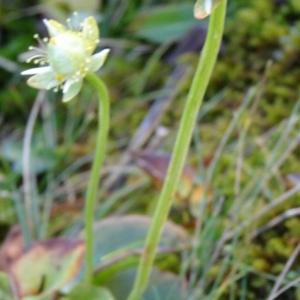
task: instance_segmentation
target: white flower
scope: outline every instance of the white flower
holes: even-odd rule
[[[63,95],[63,101],[66,102],[70,100],[78,94],[81,88],[84,77],[90,72],[95,72],[101,68],[105,61],[110,50],[105,49],[95,54],[93,54],[99,41],[99,32],[96,21],[93,17],[87,17],[80,25],[80,29],[76,30],[65,26],[54,20],[43,20],[49,32],[49,37],[42,40],[37,36],[34,36],[39,40],[40,47],[29,47],[32,53],[27,62],[33,62],[39,65],[39,67],[27,70],[21,73],[23,75],[32,75],[27,82],[30,86],[39,89],[50,89],[54,88],[54,90],[62,89]]]

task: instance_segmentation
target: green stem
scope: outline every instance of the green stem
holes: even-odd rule
[[[128,300],[141,300],[144,292],[147,287],[150,275],[153,265],[155,257],[155,253],[160,239],[163,227],[167,219],[174,195],[180,179],[187,155],[198,113],[204,97],[217,58],[221,43],[224,27],[227,0],[223,0],[217,8],[213,12],[210,19],[209,28],[206,40],[191,87],[181,120],[179,129],[167,175],[154,213],[153,220],[146,239],[144,251],[140,261],[135,282],[131,293]]]
[[[95,154],[90,177],[87,189],[85,208],[85,228],[86,250],[86,269],[85,278],[88,284],[92,283],[93,271],[93,249],[94,245],[93,236],[94,212],[95,208],[95,204],[97,197],[97,193],[101,170],[104,160],[106,149],[107,139],[109,128],[109,121],[110,107],[108,91],[104,83],[94,74],[90,74],[85,77],[94,89],[95,88],[97,92],[99,100],[98,123],[98,129]]]

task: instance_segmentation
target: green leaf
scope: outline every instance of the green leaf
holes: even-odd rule
[[[184,300],[185,291],[184,287],[185,283],[177,276],[171,273],[164,272],[154,269],[151,276],[150,280],[149,285],[145,293],[143,300]],[[111,290],[115,298],[119,300],[126,300],[128,296],[134,281],[136,272],[136,268],[132,268],[119,272],[112,277],[105,283],[101,283]]]
[[[11,292],[11,289],[8,276],[5,274],[1,272],[0,273],[0,299],[3,300],[9,300],[13,299],[13,296]]]
[[[94,230],[95,244],[94,254],[95,254],[94,260],[95,268],[100,268],[109,261],[113,260],[117,257],[121,257],[127,254],[130,256],[130,254],[137,250],[142,250],[144,243],[144,241],[151,223],[151,218],[145,216],[135,215],[129,215],[125,216],[118,216],[105,219],[95,224]],[[159,246],[159,249],[176,249],[185,246],[189,243],[189,237],[185,230],[181,228],[181,227],[170,222],[166,223]]]
[[[200,23],[194,19],[193,12],[193,4],[177,4],[175,5],[170,5],[160,6],[145,10],[141,11],[133,20],[130,26],[131,33],[140,37],[151,41],[157,43],[165,43],[173,41],[178,39],[188,32],[194,26]]]
[[[85,299],[88,300],[114,300],[114,298],[108,289],[100,287],[83,285],[77,285],[71,292],[67,297],[66,300],[81,300]]]

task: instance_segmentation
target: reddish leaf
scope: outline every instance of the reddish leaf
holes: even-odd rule
[[[153,180],[154,185],[157,187],[161,187],[165,179],[167,172],[168,166],[170,162],[171,157],[169,154],[161,152],[155,152],[145,151],[143,152],[137,152],[133,153],[133,157],[136,159],[138,166],[144,170]],[[201,185],[195,183],[196,171],[189,165],[185,165],[183,172],[176,195],[176,200],[177,204],[187,204],[192,207],[198,205],[199,201],[201,201],[204,191],[204,187]]]
[[[151,176],[161,184],[162,184],[166,176],[169,163],[171,158],[168,153],[160,152],[155,152],[146,151],[142,152],[136,152],[132,155],[137,159],[137,164]],[[183,172],[183,177],[189,179],[187,180],[193,181],[196,174],[194,169],[190,165],[185,165]]]
[[[0,270],[5,271],[9,268],[11,264],[19,258],[23,253],[25,249],[24,246],[24,242],[21,231],[20,226],[16,225],[12,227],[3,243],[1,248],[0,251]]]
[[[40,295],[52,295],[59,290],[69,284],[74,280],[81,270],[84,251],[84,243],[80,240],[61,238],[52,239],[35,243],[29,250],[24,251],[23,239],[22,239],[19,228],[13,228],[5,241],[0,253],[1,263],[2,268],[8,273],[15,296],[19,299],[29,296]]]

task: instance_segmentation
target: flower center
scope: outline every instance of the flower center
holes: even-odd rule
[[[66,78],[78,78],[82,77],[86,74],[86,70],[87,62],[90,56],[86,47],[86,42],[80,33],[69,31],[67,31],[59,35],[51,38],[48,44],[47,53],[48,51],[48,60],[50,65],[59,78],[65,79]]]

